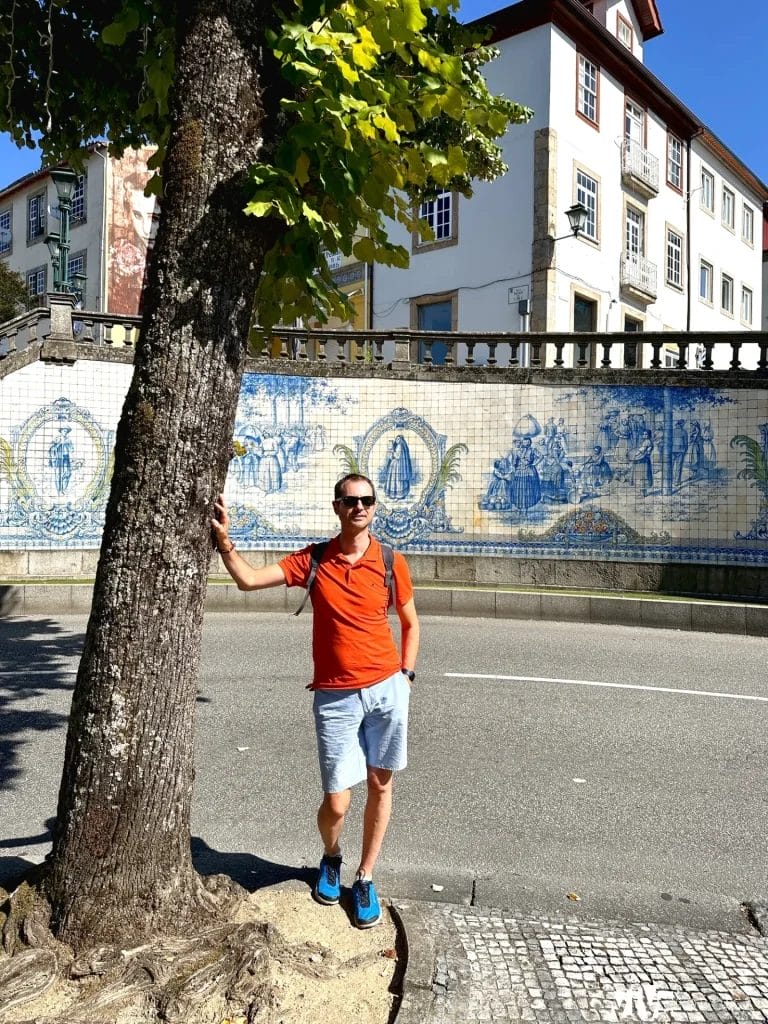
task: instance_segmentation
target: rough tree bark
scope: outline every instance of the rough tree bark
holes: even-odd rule
[[[245,169],[256,161],[273,119],[267,69],[261,48],[266,14],[255,0],[187,0],[180,14],[177,72],[171,111],[172,137],[163,170],[164,189],[162,216],[145,291],[143,324],[134,373],[117,434],[115,467],[90,618],[74,694],[52,852],[44,884],[54,935],[77,949],[102,943],[138,944],[146,937],[178,932],[207,912],[206,894],[193,869],[190,854],[190,811],[193,777],[193,730],[203,609],[211,552],[209,521],[213,496],[222,489],[226,474],[254,291],[271,228],[243,214]]]

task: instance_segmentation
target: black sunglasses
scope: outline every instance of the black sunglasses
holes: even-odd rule
[[[353,496],[347,495],[335,500],[344,505],[345,508],[350,509],[356,507],[359,501],[365,508],[369,508],[374,505],[376,500],[374,496],[370,495],[358,496]]]

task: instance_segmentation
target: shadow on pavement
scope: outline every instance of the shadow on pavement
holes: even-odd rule
[[[191,845],[194,868],[201,874],[226,874],[250,892],[263,888],[293,880],[304,882],[311,888],[315,879],[316,871],[310,868],[286,865],[268,861],[253,854],[217,851],[209,846],[200,837],[193,837]]]
[[[30,734],[59,729],[66,727],[77,662],[82,649],[84,635],[65,632],[55,620],[47,618],[0,618],[0,757],[0,789],[11,789],[21,773],[20,758],[21,748]]]
[[[40,844],[49,844],[52,839],[52,830],[55,823],[55,818],[48,818],[43,825],[45,830],[35,835],[0,839],[0,885],[10,892],[32,869],[38,866],[37,861],[31,861],[16,855],[3,856],[1,851],[24,848],[25,852],[27,847]]]

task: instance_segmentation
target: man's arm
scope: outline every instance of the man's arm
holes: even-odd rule
[[[229,539],[228,532],[230,522],[227,507],[223,495],[220,495],[214,505],[215,517],[210,521],[217,548],[227,570],[241,591],[259,590],[284,585],[286,581],[282,568],[277,563],[257,569],[252,566],[235,550],[233,542]]]
[[[403,605],[397,608],[397,612],[401,625],[401,666],[408,669],[414,670],[419,647],[420,628],[413,597]]]

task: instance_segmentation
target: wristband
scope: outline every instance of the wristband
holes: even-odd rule
[[[411,684],[415,679],[416,675],[414,671],[403,667],[401,669],[401,673],[406,676]]]
[[[223,555],[231,553],[235,548],[234,542],[230,540],[230,547],[226,549],[222,549],[217,546],[218,553]]]

